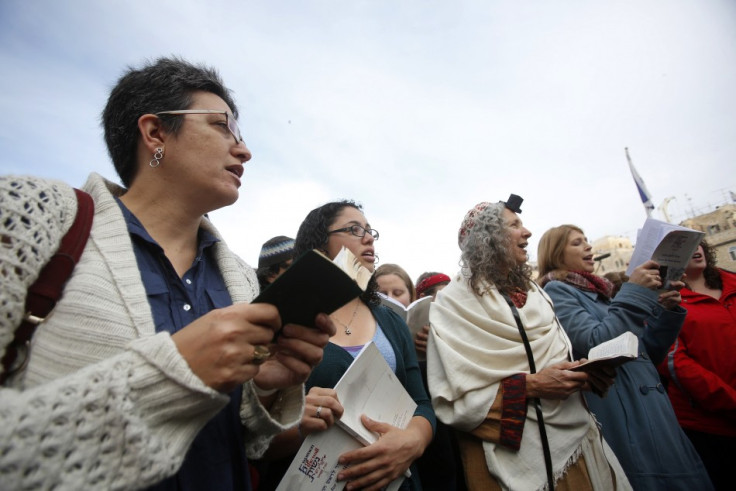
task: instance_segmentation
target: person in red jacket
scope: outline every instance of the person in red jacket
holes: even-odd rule
[[[736,460],[736,273],[717,268],[714,253],[704,240],[693,255],[686,270],[686,288],[681,290],[682,305],[687,311],[686,319],[677,340],[660,366],[660,373],[668,383],[668,393],[680,424],[694,445],[705,465],[716,489],[732,489],[732,472],[730,468]]]

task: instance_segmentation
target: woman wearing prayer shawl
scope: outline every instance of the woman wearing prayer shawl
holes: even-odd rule
[[[466,480],[469,489],[506,489],[521,490],[548,489],[551,485],[557,489],[631,489],[618,461],[599,433],[595,420],[585,407],[580,391],[593,387],[604,392],[612,380],[605,374],[590,374],[569,370],[581,362],[572,362],[570,342],[556,319],[550,300],[532,280],[525,249],[531,233],[523,226],[519,216],[522,199],[512,194],[507,202],[481,203],[467,213],[459,231],[462,270],[439,294],[430,314],[431,327],[427,353],[429,386],[437,418],[458,430]],[[536,370],[532,370],[522,333],[526,336]]]

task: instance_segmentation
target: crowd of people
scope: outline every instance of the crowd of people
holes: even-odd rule
[[[105,140],[121,186],[93,173],[82,188],[94,201],[93,221],[83,252],[51,313],[44,320],[29,314],[28,290],[47,280],[45,269],[75,221],[82,197],[66,183],[37,177],[0,175],[1,296],[0,335],[0,489],[274,490],[306,436],[329,430],[346,410],[334,387],[364,346],[373,343],[417,407],[406,426],[362,416],[362,424],[379,438],[373,444],[342,454],[336,479],[348,489],[378,490],[400,481],[400,489],[477,490],[614,490],[729,489],[728,466],[736,455],[736,273],[717,268],[712,248],[704,240],[690,260],[684,277],[664,287],[658,263],[650,260],[636,266],[630,276],[596,276],[592,248],[580,226],[562,225],[547,229],[539,242],[539,276],[534,278],[526,250],[531,233],[521,221],[523,198],[513,194],[505,201],[479,203],[458,219],[459,272],[427,271],[414,280],[397,262],[377,265],[376,242],[379,237],[357,200],[329,201],[306,214],[294,236],[276,236],[264,242],[255,269],[231,251],[206,214],[236,202],[244,165],[252,156],[239,131],[236,101],[215,70],[171,56],[127,69],[110,93],[102,118]],[[283,324],[276,306],[251,301],[311,249],[333,259],[347,249],[372,276],[363,293],[335,311],[319,313],[310,325]],[[585,363],[589,350],[626,332],[638,340],[638,357],[618,366]],[[432,297],[429,321],[413,335],[401,317],[382,304],[382,294],[408,307],[419,298]]]

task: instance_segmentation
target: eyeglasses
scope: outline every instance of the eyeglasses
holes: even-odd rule
[[[228,112],[224,110],[205,110],[194,109],[190,110],[179,110],[163,111],[155,113],[156,116],[165,114],[170,115],[199,114],[222,114],[226,116],[226,120],[227,128],[238,143],[244,142],[240,132],[238,124],[236,120],[230,116]]]
[[[366,234],[366,233],[373,237],[374,241],[379,239],[379,232],[374,229],[367,229],[359,225],[355,224],[350,226],[326,232],[329,235],[334,233],[343,232],[349,232],[353,235],[357,237],[363,238]]]

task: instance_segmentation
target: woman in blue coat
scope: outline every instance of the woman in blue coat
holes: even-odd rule
[[[629,331],[639,337],[639,357],[616,368],[616,381],[604,397],[589,393],[585,395],[588,405],[602,426],[603,435],[616,454],[635,490],[712,489],[707,473],[699,457],[680,427],[655,367],[664,357],[677,336],[685,318],[685,311],[680,305],[680,291],[672,290],[657,294],[662,285],[657,263],[651,260],[635,268],[628,282],[623,284],[615,299],[611,298],[612,284],[606,279],[593,274],[595,264],[591,247],[580,228],[570,225],[563,225],[547,231],[540,241],[538,254],[540,283],[553,301],[556,314],[571,340],[575,358],[585,358],[591,348]]]

